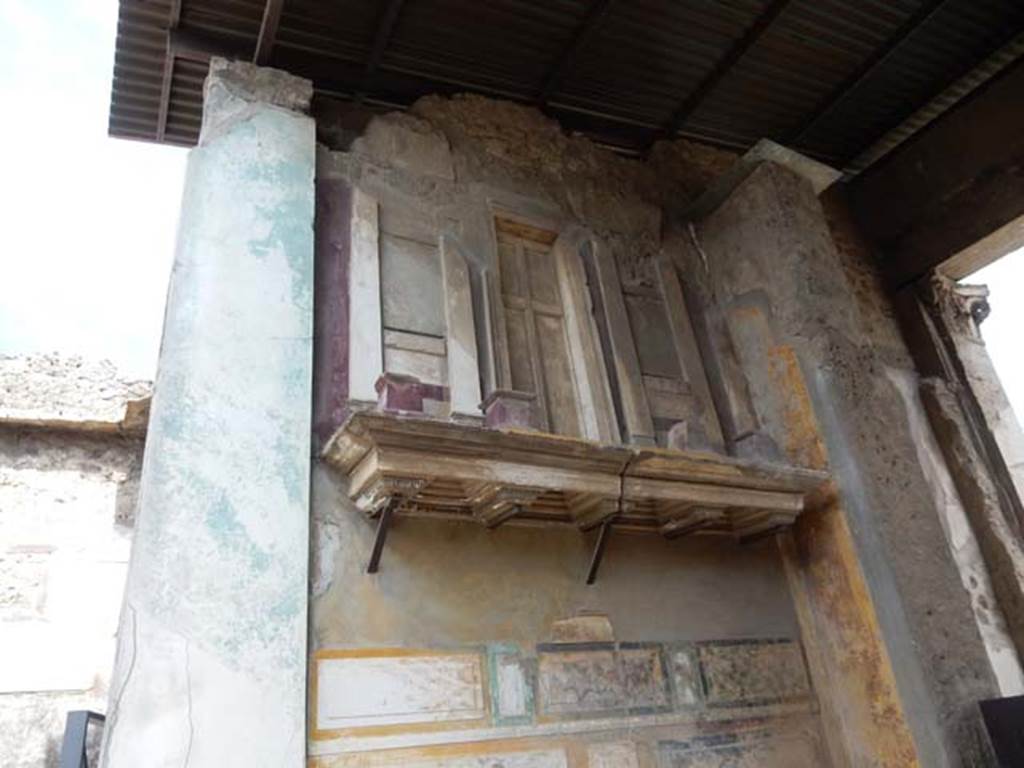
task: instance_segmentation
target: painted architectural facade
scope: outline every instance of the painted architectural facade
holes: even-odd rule
[[[201,140],[190,159],[105,739],[103,765],[394,766],[538,768],[981,765],[988,757],[975,701],[1023,691],[1017,643],[983,558],[951,478],[917,392],[917,371],[842,200],[829,192],[833,171],[766,142],[743,156],[678,140],[658,143],[646,160],[624,158],[565,132],[537,110],[475,96],[425,97],[406,112],[374,116],[352,141],[329,143],[330,126],[309,116],[311,84],[282,72],[214,58],[207,82]],[[941,617],[922,590],[941,597]]]

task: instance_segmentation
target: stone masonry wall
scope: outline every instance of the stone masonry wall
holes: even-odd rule
[[[67,710],[85,709],[104,712],[118,616],[131,541],[149,391],[147,382],[120,380],[112,366],[54,357],[0,358],[0,764],[14,768],[56,767]],[[92,728],[90,765],[97,757],[100,730]]]

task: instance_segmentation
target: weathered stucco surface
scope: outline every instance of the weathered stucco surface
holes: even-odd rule
[[[830,463],[839,492],[839,515],[831,529],[840,533],[832,562],[851,562],[852,573],[813,574],[828,528],[820,529],[827,517],[807,516],[795,529],[794,569],[805,589],[806,618],[827,644],[830,633],[847,644],[834,647],[831,655],[855,664],[861,681],[873,680],[869,697],[850,696],[858,683],[833,666],[819,687],[825,717],[837,723],[833,731],[862,741],[848,744],[848,752],[865,761],[878,748],[889,765],[902,765],[910,758],[895,729],[901,709],[923,765],[981,764],[985,758],[974,701],[999,691],[972,606],[947,539],[931,482],[922,465],[908,407],[892,377],[891,369],[913,370],[865,270],[848,263],[849,249],[840,257],[817,200],[806,183],[784,169],[766,164],[740,185],[722,206],[697,226],[697,237],[705,256],[690,252],[689,269],[700,278],[701,305],[723,311],[760,420],[791,457],[815,455]],[[860,610],[847,616],[834,600],[862,577],[867,590]],[[805,406],[787,405],[800,386],[806,380]],[[852,648],[869,649],[879,633],[885,647],[849,657]]]
[[[402,518],[390,532],[380,574],[368,579],[364,572],[374,528],[351,509],[342,483],[331,470],[319,467],[314,476],[318,546],[314,553],[315,639],[317,646],[356,645],[382,646],[407,640],[438,646],[504,641],[527,644],[545,640],[557,620],[591,610],[609,615],[619,640],[667,642],[725,638],[793,636],[797,629],[780,563],[769,541],[740,550],[727,540],[687,540],[675,542],[628,533],[611,539],[597,584],[588,587],[584,582],[594,537],[557,529],[504,527],[490,532],[471,525]]]
[[[745,765],[820,765],[823,757],[798,630],[774,542],[764,541],[740,551],[727,540],[669,542],[643,535],[619,534],[610,540],[598,581],[589,587],[583,582],[595,537],[564,530],[508,526],[492,531],[456,522],[401,518],[393,525],[378,574],[364,573],[374,528],[349,506],[343,483],[331,469],[314,470],[313,628],[310,676],[311,765],[524,765],[634,765],[720,765],[734,759]],[[609,740],[619,745],[600,763]]]
[[[128,559],[142,457],[144,420],[125,418],[128,404],[140,409],[149,398],[147,382],[121,380],[110,363],[92,363],[78,359],[48,356],[22,358],[0,357],[0,763],[11,768],[56,767],[67,710],[105,711],[117,622]],[[92,729],[90,759],[97,759],[100,730]]]
[[[314,173],[314,127],[312,119],[291,109],[309,100],[310,84],[282,73],[214,60],[208,82],[202,143],[190,155],[156,384],[135,540],[129,571],[102,763],[117,768],[133,766],[299,765],[304,757],[308,494],[311,394]]]

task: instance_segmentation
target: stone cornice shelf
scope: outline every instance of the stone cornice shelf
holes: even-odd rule
[[[660,533],[672,537],[695,533],[729,535],[748,541],[791,526],[813,496],[825,492],[829,475],[821,471],[742,461],[707,453],[605,445],[540,432],[499,430],[420,417],[367,411],[354,413],[336,432],[323,451],[324,461],[340,470],[349,479],[349,494],[358,508],[373,518],[382,512],[472,520],[491,528],[504,523],[572,525],[584,531],[607,523],[617,529]]]

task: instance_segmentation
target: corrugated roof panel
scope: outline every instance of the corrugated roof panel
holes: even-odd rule
[[[974,0],[949,0],[929,19],[920,26],[867,78],[809,132],[804,143],[849,160],[880,136],[1003,43],[1013,31],[1024,26],[1024,3],[990,3],[988,8]]]
[[[368,104],[406,105],[428,92],[476,91],[532,103],[544,92],[550,109],[569,129],[582,130],[600,140],[641,148],[660,135],[685,104],[680,133],[731,146],[748,146],[763,136],[792,141],[802,150],[837,163],[852,158],[1024,28],[1024,3],[1014,0],[948,0],[838,101],[836,96],[858,73],[939,0],[790,0],[769,25],[757,23],[779,0],[445,0],[404,0],[372,78],[366,78],[367,63],[387,4],[379,0],[286,0],[270,62],[313,80],[319,92],[340,99],[362,94]],[[166,84],[165,67],[171,0],[121,0],[110,114],[111,135],[156,140]],[[266,0],[182,0],[179,33],[246,57],[254,52]],[[177,58],[169,84],[164,140],[177,143],[195,142],[201,117],[203,62]],[[567,55],[583,28],[589,29],[584,43]],[[737,59],[740,41],[751,44]],[[735,59],[726,73],[720,63]],[[585,28],[592,15],[601,21]]]
[[[476,66],[485,78],[528,100],[538,93],[547,74],[574,35],[585,13],[585,3],[564,4],[547,9],[534,6],[534,13],[524,10],[521,3],[492,2],[475,4],[469,8],[458,0],[424,0],[409,4],[402,14],[392,44],[397,54],[412,48],[423,50],[432,46],[463,63],[461,72],[447,74],[462,80]],[[381,64],[385,67],[392,61],[389,54]]]
[[[677,107],[753,22],[765,5],[760,2],[739,2],[697,5],[649,0],[643,3],[618,3],[564,79],[553,99],[566,103],[575,103],[635,118],[655,126],[665,125]],[[653,35],[649,30],[660,30]]]
[[[290,0],[284,4],[276,44],[280,48],[293,47],[310,51],[316,51],[338,57],[361,62],[366,58],[380,14],[381,3],[374,0],[350,0],[344,3],[325,3],[320,0]]]
[[[893,34],[912,12],[912,8],[894,9],[884,17],[866,17],[861,9],[846,3],[827,2],[817,3],[798,2],[789,4],[777,20],[691,116],[684,128],[701,132],[720,131],[731,139],[752,143],[762,137],[783,141],[881,45]],[[815,153],[833,161],[838,157],[815,148]]]

